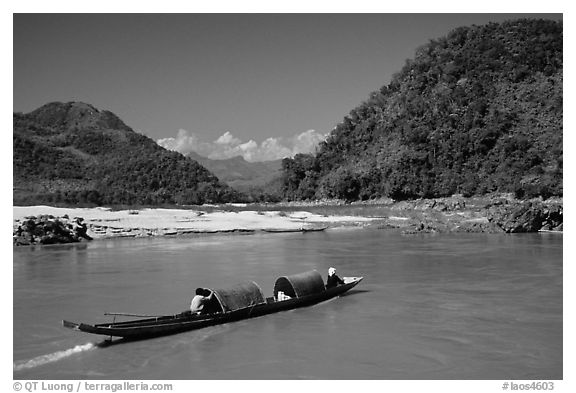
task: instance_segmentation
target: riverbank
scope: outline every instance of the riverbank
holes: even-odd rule
[[[398,229],[404,234],[427,233],[459,233],[463,232],[482,233],[507,233],[550,232],[563,233],[563,198],[521,200],[517,199],[511,194],[495,194],[480,197],[464,197],[457,195],[451,197],[402,201],[397,202],[389,199],[347,203],[340,201],[293,202],[279,204],[276,208],[282,207],[289,209],[301,208],[316,214],[330,215],[337,214],[356,215],[380,219],[366,225],[383,229]]]
[[[132,237],[165,236],[202,233],[253,232],[259,231],[272,232],[295,232],[318,231],[333,226],[361,226],[376,219],[375,218],[352,216],[339,216],[329,217],[302,211],[285,212],[281,211],[261,211],[245,210],[237,211],[239,205],[228,205],[236,211],[225,210],[226,206],[221,209],[213,207],[202,211],[200,207],[193,209],[149,209],[114,210],[107,208],[62,208],[47,206],[13,207],[13,225],[15,240],[23,244],[43,243],[42,239],[46,226],[60,227],[59,223],[70,218],[75,222],[78,217],[86,226],[86,235],[94,239],[117,237]],[[27,230],[30,220],[35,224],[29,225],[34,228],[43,227],[35,232]],[[16,239],[23,236],[21,240]]]
[[[52,242],[59,242],[47,232],[49,228],[70,228],[70,235],[66,239],[75,238],[79,241],[89,238],[168,236],[198,233],[253,232],[307,232],[342,227],[364,227],[376,229],[396,229],[405,234],[470,232],[493,233],[512,233],[546,231],[562,233],[563,227],[563,201],[558,198],[544,201],[539,199],[527,201],[517,200],[508,195],[477,198],[455,197],[396,202],[389,200],[383,200],[349,204],[338,201],[309,202],[247,205],[243,204],[231,204],[216,206],[198,206],[185,209],[150,208],[117,210],[106,208],[65,208],[46,206],[14,206],[13,211],[13,224],[15,243],[24,244],[45,243],[42,236]],[[78,221],[82,224],[78,233]],[[68,220],[75,225],[66,224]]]

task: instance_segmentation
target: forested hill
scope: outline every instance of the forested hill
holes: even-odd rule
[[[236,192],[220,182],[216,177],[195,161],[178,153],[166,150],[158,145],[151,139],[135,132],[111,112],[99,110],[88,104],[77,102],[51,103],[27,114],[15,113],[13,117],[13,160],[14,204],[62,203],[67,204],[83,203],[100,205],[135,204],[157,205],[162,204],[198,204],[206,202],[227,202],[236,199]]]
[[[340,198],[351,200],[366,199],[385,196],[400,199],[449,196],[453,194],[476,195],[492,192],[514,192],[519,197],[562,195],[563,152],[562,145],[563,119],[563,53],[563,22],[524,19],[496,24],[457,28],[444,37],[433,40],[419,49],[389,84],[372,93],[368,99],[349,113],[320,147],[316,156],[300,155],[283,161],[285,197],[289,199]]]

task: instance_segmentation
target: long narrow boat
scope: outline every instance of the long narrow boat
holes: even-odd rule
[[[214,312],[202,315],[192,314],[188,311],[172,315],[167,315],[129,321],[94,324],[76,323],[63,320],[63,326],[71,329],[93,334],[130,339],[140,339],[173,334],[206,327],[264,315],[277,312],[316,304],[341,295],[357,285],[364,277],[343,277],[344,284],[326,290],[321,274],[314,270],[308,272],[287,276],[280,277],[276,280],[274,288],[274,296],[265,298],[259,286],[253,281],[222,289],[211,289],[215,294]]]

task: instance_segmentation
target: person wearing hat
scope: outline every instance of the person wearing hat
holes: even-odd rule
[[[344,281],[337,276],[336,273],[336,269],[332,267],[330,267],[328,271],[328,276],[327,280],[326,289],[329,289],[335,287],[340,284],[344,284]]]

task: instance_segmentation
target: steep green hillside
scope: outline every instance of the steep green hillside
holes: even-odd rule
[[[562,22],[524,19],[502,23],[459,28],[421,47],[389,84],[372,93],[368,100],[350,112],[321,146],[316,156],[300,155],[283,161],[283,189],[286,199],[341,198],[351,200],[366,199],[385,196],[400,199],[446,196],[459,193],[469,196],[495,192],[513,192],[520,197],[562,195],[563,152],[562,145],[563,60],[562,55],[563,29]]]
[[[195,161],[178,153],[165,150],[148,137],[135,132],[110,111],[101,111],[88,104],[76,102],[64,103],[51,103],[27,114],[15,113],[13,117],[13,158],[14,204],[57,203],[73,204],[86,203],[101,205],[126,204],[197,204],[207,202],[227,202],[236,198],[236,193]]]

